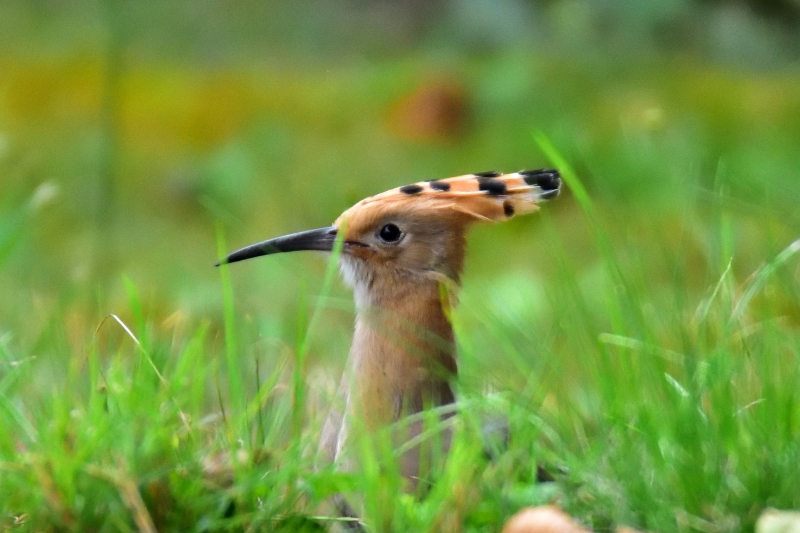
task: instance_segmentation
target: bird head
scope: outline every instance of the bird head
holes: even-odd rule
[[[342,241],[341,261],[345,278],[353,285],[368,284],[377,277],[416,282],[443,277],[458,282],[463,262],[466,231],[471,223],[482,221],[501,221],[537,210],[539,202],[556,197],[562,184],[557,170],[533,170],[507,174],[488,172],[406,185],[362,200],[341,214],[332,226],[300,232],[271,239],[234,251],[219,263],[231,263],[264,255],[303,250],[332,251],[337,238]]]

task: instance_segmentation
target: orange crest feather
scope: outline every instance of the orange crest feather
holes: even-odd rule
[[[380,206],[401,206],[410,210],[449,210],[477,221],[503,221],[518,215],[536,211],[540,202],[554,198],[559,194],[561,185],[560,173],[556,170],[546,169],[526,170],[508,174],[497,172],[485,172],[454,177],[446,179],[425,181],[399,187],[362,200],[342,214],[337,223],[364,207],[378,208]]]

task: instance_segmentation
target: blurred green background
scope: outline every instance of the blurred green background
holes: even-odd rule
[[[652,382],[668,388],[679,381],[708,385],[692,357],[709,358],[721,382],[743,384],[722,403],[725,412],[759,400],[763,377],[787,399],[772,419],[754,422],[746,449],[760,458],[762,433],[782,422],[782,442],[797,442],[797,344],[791,344],[800,322],[797,261],[748,293],[752,273],[800,236],[800,1],[568,0],[137,1],[4,0],[0,7],[0,345],[10,362],[36,357],[25,379],[13,383],[14,405],[49,419],[46,395],[58,398],[70,354],[80,360],[100,336],[100,357],[110,356],[126,342],[108,322],[95,333],[106,314],[117,313],[141,339],[151,333],[167,346],[154,351],[157,365],[169,366],[200,324],[208,326],[209,357],[222,358],[224,304],[219,271],[212,266],[219,254],[262,239],[330,224],[340,212],[362,198],[402,184],[494,169],[507,171],[556,165],[533,138],[542,133],[577,173],[595,208],[589,217],[569,188],[535,215],[472,231],[458,328],[465,344],[464,381],[479,390],[489,369],[503,387],[528,392],[533,379],[543,383],[529,402],[552,416],[568,448],[588,450],[593,430],[602,435],[605,421],[623,433],[640,391],[631,389],[617,419],[612,415],[616,389],[632,383],[603,382],[602,359],[624,335],[688,355],[672,382],[656,371]],[[230,268],[243,360],[264,351],[286,361],[322,286],[326,260],[310,253],[265,258]],[[754,313],[751,326],[780,328],[761,348],[781,360],[762,374],[744,356],[728,366],[715,338],[745,340],[754,330],[699,331],[719,292],[732,306],[743,292]],[[353,314],[348,289],[339,283],[312,340],[309,382],[334,387],[351,336]],[[757,495],[728,487],[734,514],[750,510],[743,523],[751,525],[762,505],[798,502],[785,482],[781,500],[772,500],[766,473]],[[678,475],[682,501],[698,502],[692,512],[713,520],[718,507],[706,503],[724,483],[708,476],[702,496]],[[644,495],[625,508],[612,499],[594,504],[634,515],[651,504]],[[741,435],[732,430],[713,443],[730,452]],[[209,371],[204,372],[208,411],[218,407]],[[662,406],[661,388],[646,387],[648,408]],[[674,425],[704,424],[691,408]],[[622,376],[635,375],[636,364],[614,363]],[[794,347],[770,352],[771,338]],[[673,443],[698,443],[676,430]],[[665,424],[653,423],[654,450]],[[685,472],[700,472],[688,451]],[[777,468],[793,462],[788,451]]]
[[[326,225],[358,199],[404,183],[490,169],[513,170],[551,165],[532,140],[532,131],[542,130],[575,167],[624,246],[664,244],[682,234],[681,246],[703,248],[705,243],[688,218],[721,201],[742,223],[735,233],[744,244],[739,268],[750,271],[771,248],[784,246],[800,226],[800,67],[799,3],[792,0],[761,2],[664,0],[641,2],[470,0],[317,2],[313,1],[155,2],[40,1],[0,3],[0,298],[0,327],[27,344],[41,332],[56,307],[74,307],[74,314],[58,312],[88,328],[125,298],[120,273],[132,278],[158,317],[178,311],[197,317],[219,317],[221,305],[216,259],[215,224],[220,222],[230,249],[282,233]],[[325,262],[307,254],[260,261],[235,270],[237,308],[293,316],[298,285],[316,285]],[[534,237],[538,221],[533,218],[477,232],[472,240],[466,287],[475,279],[554,268]],[[569,254],[592,261],[586,235],[568,192],[550,206]],[[698,250],[685,274],[705,273],[706,252]]]

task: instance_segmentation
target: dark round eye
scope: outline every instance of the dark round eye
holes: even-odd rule
[[[379,232],[379,236],[383,241],[388,242],[396,242],[401,238],[402,233],[398,226],[390,223],[385,225],[381,228]]]

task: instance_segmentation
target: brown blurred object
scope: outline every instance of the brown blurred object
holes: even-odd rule
[[[425,83],[393,104],[389,116],[389,124],[392,131],[401,138],[420,141],[436,141],[447,140],[460,134],[465,126],[468,105],[466,92],[462,85],[453,81],[439,80]]]
[[[756,533],[800,533],[800,512],[796,511],[782,511],[774,509],[766,509],[757,520],[755,529]]]
[[[548,506],[544,506],[524,508],[508,520],[502,529],[502,533],[592,533],[578,524],[557,507],[553,505]]]

